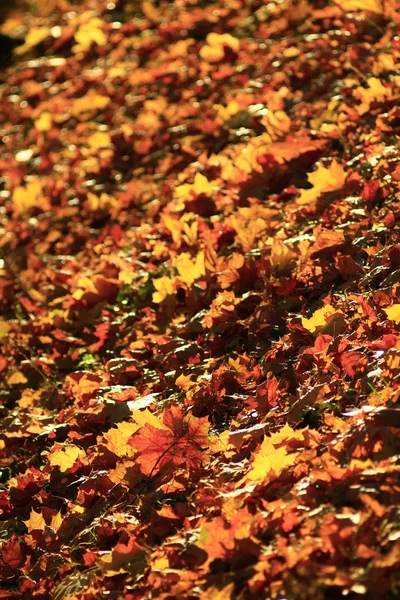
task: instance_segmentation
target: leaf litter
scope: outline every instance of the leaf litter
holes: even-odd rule
[[[0,33],[25,37],[1,77],[1,119],[0,354],[2,427],[0,434],[1,597],[82,600],[101,598],[274,599],[397,598],[400,592],[399,479],[400,273],[399,44],[400,6],[395,0],[348,1],[222,2],[83,2],[39,0],[31,12],[11,8]]]

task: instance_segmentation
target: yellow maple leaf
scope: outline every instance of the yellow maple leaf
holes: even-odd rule
[[[270,438],[272,443],[276,446],[280,444],[284,441],[289,439],[292,440],[303,440],[304,436],[304,430],[294,430],[287,422],[280,430],[272,434]]]
[[[49,456],[49,462],[51,466],[58,466],[61,472],[65,472],[74,466],[77,460],[82,458],[85,456],[85,452],[77,446],[72,444],[66,445],[56,444],[53,448]]]
[[[84,294],[90,292],[96,294],[98,293],[98,291],[93,280],[89,277],[84,276],[79,278],[76,284],[77,288],[73,293],[72,296],[74,299],[79,300],[83,297]]]
[[[42,514],[37,512],[32,508],[30,512],[30,516],[27,521],[23,521],[27,527],[30,534],[33,531],[42,531],[46,528],[46,523]]]
[[[216,104],[212,107],[216,110],[217,114],[221,121],[227,121],[240,112],[241,108],[239,104],[236,100],[233,100],[228,103],[226,107],[221,104]]]
[[[274,141],[284,136],[289,133],[291,127],[291,123],[290,119],[284,111],[279,110],[274,112],[267,109],[266,111],[262,118],[261,117],[261,122],[264,126],[271,137]]]
[[[259,156],[260,152],[257,147],[250,144],[248,146],[242,149],[238,155],[235,160],[235,167],[248,174],[252,173],[254,171],[262,172],[262,168],[258,161]]]
[[[24,44],[16,48],[15,48],[14,52],[19,55],[21,55],[30,50],[39,44],[43,41],[50,36],[51,32],[50,28],[46,26],[41,27],[31,27],[28,32],[25,38]]]
[[[159,21],[163,18],[162,17],[161,13],[157,10],[153,3],[147,0],[145,0],[142,4],[142,10],[145,16],[150,20],[155,22]]]
[[[104,192],[99,196],[88,191],[87,198],[87,206],[91,211],[115,209],[119,208],[120,204],[118,200],[109,195]]]
[[[202,194],[211,195],[214,189],[214,184],[208,181],[206,177],[200,173],[196,173],[193,184],[183,184],[175,188],[175,193],[178,198],[187,198],[192,193],[198,196]]]
[[[189,253],[183,253],[179,254],[173,263],[173,266],[177,269],[180,280],[189,286],[191,286],[193,282],[205,274],[205,259],[204,252],[200,251],[194,260],[192,259]]]
[[[390,307],[385,309],[384,309],[389,319],[393,321],[397,324],[399,324],[400,322],[400,304],[395,304]]]
[[[383,102],[386,97],[390,97],[392,93],[391,89],[384,86],[378,78],[374,77],[367,78],[368,89],[361,86],[356,88],[353,93],[357,99],[361,100],[361,104],[357,108],[357,112],[362,115],[369,111],[370,105],[374,102]]]
[[[45,111],[41,113],[41,114],[34,122],[35,127],[38,131],[45,132],[49,131],[50,130],[52,126],[53,120],[51,113],[47,111]]]
[[[285,447],[276,448],[269,437],[265,437],[259,450],[254,454],[253,467],[249,473],[247,473],[246,478],[255,481],[263,481],[272,471],[276,477],[285,469],[290,466],[295,462],[298,452],[287,454]]]
[[[118,423],[117,427],[112,428],[103,435],[106,447],[114,454],[119,457],[133,456],[135,452],[133,448],[127,444],[129,438],[139,429],[139,424],[126,421]]]
[[[143,410],[134,410],[132,413],[132,418],[136,423],[140,427],[146,424],[152,425],[154,427],[165,430],[168,429],[156,415],[147,408]]]
[[[316,170],[308,175],[308,180],[313,186],[313,188],[308,190],[303,190],[297,201],[298,204],[309,204],[317,200],[320,195],[324,193],[338,190],[342,188],[346,180],[347,175],[342,166],[334,159],[328,168],[320,164]]]
[[[238,39],[229,34],[220,34],[213,32],[207,35],[205,44],[200,51],[200,55],[202,59],[208,62],[218,62],[224,57],[225,53],[224,47],[228,47],[235,52],[239,51],[240,43]]]
[[[176,378],[175,383],[178,387],[184,391],[187,391],[196,384],[192,381],[190,376],[182,374]]]
[[[153,284],[156,290],[153,294],[152,301],[156,303],[162,303],[166,298],[174,293],[175,278],[171,278],[167,276],[163,276],[153,280]]]
[[[306,329],[312,333],[316,331],[317,328],[325,326],[327,322],[331,316],[338,312],[338,311],[328,304],[325,304],[321,309],[316,310],[310,319],[303,317],[302,320],[302,326]]]
[[[53,515],[51,521],[50,526],[54,531],[58,531],[58,530],[62,524],[63,520],[63,515],[62,517],[61,512],[59,512],[55,515]]]
[[[28,182],[25,187],[21,186],[16,187],[13,194],[13,203],[16,209],[21,213],[22,213],[37,205],[42,191],[42,187],[40,181],[36,180],[31,180],[33,181]]]
[[[75,99],[70,109],[72,116],[78,117],[82,115],[86,116],[99,110],[104,110],[108,105],[110,101],[109,97],[97,94],[89,93],[84,96],[80,98]]]
[[[11,328],[11,327],[5,320],[0,318],[0,340],[6,337]]]
[[[272,243],[270,260],[271,264],[274,269],[283,270],[289,266],[292,261],[296,258],[296,254],[281,240],[277,238],[274,238]]]
[[[8,385],[14,385],[23,384],[27,382],[28,380],[22,372],[18,371],[16,371],[9,377],[8,377],[7,381]]]
[[[77,43],[72,47],[73,53],[86,52],[91,48],[92,44],[99,46],[103,46],[107,44],[107,38],[102,29],[103,25],[103,21],[99,17],[94,17],[89,19],[86,23],[82,23],[78,28],[74,36],[74,38]]]
[[[361,10],[366,11],[373,12],[377,14],[382,14],[383,10],[382,1],[380,0],[334,0],[336,4],[340,6],[344,11],[349,12],[357,10]]]
[[[109,133],[101,131],[99,131],[88,137],[87,142],[90,148],[96,149],[108,147],[111,143],[111,137]]]

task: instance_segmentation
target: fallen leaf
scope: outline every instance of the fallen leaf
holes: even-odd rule
[[[341,165],[334,159],[328,167],[321,165],[318,166],[317,170],[308,175],[308,179],[313,187],[307,190],[303,190],[296,202],[301,205],[306,205],[315,202],[322,193],[335,191],[341,189],[346,181],[347,175],[342,165]]]
[[[309,331],[313,333],[318,329],[325,326],[330,319],[333,315],[339,312],[333,307],[329,304],[325,304],[322,308],[316,310],[313,314],[311,318],[302,317],[302,326]]]
[[[24,522],[28,529],[29,534],[33,531],[43,531],[46,526],[45,520],[42,514],[36,511],[32,508],[30,512],[30,518]]]
[[[54,466],[58,466],[61,472],[65,472],[72,468],[75,464],[77,460],[82,458],[85,456],[85,452],[82,449],[75,445],[71,444],[66,445],[56,444],[51,450],[49,456],[49,464],[54,467]]]
[[[383,310],[386,312],[386,313],[389,319],[393,321],[397,324],[399,324],[400,322],[400,304],[395,304]]]
[[[38,206],[39,200],[42,193],[42,186],[39,180],[33,180],[28,182],[26,186],[20,186],[15,189],[13,195],[13,203],[15,208],[21,213],[25,212],[31,208]]]
[[[8,334],[11,328],[11,327],[4,319],[0,318],[0,340],[6,337]]]
[[[299,453],[295,452],[287,454],[287,451],[284,447],[276,448],[269,437],[265,437],[258,451],[254,455],[252,464],[252,468],[244,478],[254,481],[264,481],[269,475],[273,478],[278,477],[283,471],[294,463]]]

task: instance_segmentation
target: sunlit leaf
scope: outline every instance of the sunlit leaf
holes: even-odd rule
[[[24,522],[27,528],[29,533],[33,531],[43,531],[46,526],[46,523],[42,513],[36,511],[32,508],[30,512],[30,516],[28,520]]]
[[[337,310],[329,304],[325,304],[322,308],[318,309],[313,313],[312,317],[308,318],[302,317],[302,326],[306,329],[313,333],[319,328],[324,327],[329,320],[330,317],[337,313]]]
[[[179,198],[187,199],[192,192],[195,195],[199,195],[203,194],[207,195],[211,195],[214,189],[214,185],[210,182],[208,180],[205,176],[200,173],[196,173],[193,184],[183,184],[175,188],[175,195]]]
[[[13,195],[13,203],[15,207],[18,211],[22,213],[30,209],[30,208],[38,206],[39,202],[42,192],[42,186],[39,180],[32,180],[24,187],[20,186],[15,189]]]
[[[400,304],[395,304],[390,307],[384,309],[389,319],[393,321],[397,324],[400,323]]]
[[[154,302],[159,303],[163,302],[166,298],[174,293],[174,289],[175,279],[167,276],[163,276],[153,280],[153,284],[156,290],[153,294],[152,298]]]
[[[26,37],[23,45],[17,47],[14,51],[16,54],[21,55],[30,50],[42,42],[50,36],[51,32],[50,28],[46,26],[40,27],[34,27],[30,28]]]
[[[344,11],[349,12],[356,10],[366,11],[371,12],[378,14],[382,14],[383,8],[381,0],[334,0]]]
[[[49,455],[49,464],[54,467],[58,466],[61,472],[65,472],[72,468],[75,464],[77,460],[82,458],[85,456],[85,452],[77,446],[72,444],[68,444],[64,445],[57,444],[51,451]]]
[[[205,261],[204,252],[200,251],[196,257],[192,259],[189,253],[180,253],[173,264],[177,269],[180,280],[190,286],[196,280],[205,274]]]
[[[8,334],[11,328],[11,327],[4,319],[0,318],[0,340],[6,337]]]
[[[328,167],[324,167],[323,165],[319,165],[316,171],[313,172],[308,175],[308,180],[313,186],[311,189],[302,191],[300,197],[296,200],[300,204],[308,204],[317,200],[320,195],[324,193],[338,190],[342,188],[346,180],[347,175],[342,165],[341,165],[334,159]]]
[[[14,373],[7,378],[7,381],[8,385],[16,385],[23,384],[27,383],[28,380],[24,374],[20,371],[15,371]]]

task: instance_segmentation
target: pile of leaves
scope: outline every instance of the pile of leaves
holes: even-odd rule
[[[400,6],[398,0],[183,0],[151,2],[39,0],[30,12],[10,12],[0,31],[24,40],[1,75],[0,301],[1,387],[0,598],[91,600],[187,599],[216,600],[379,598],[393,600],[400,595],[400,386],[400,153]]]

